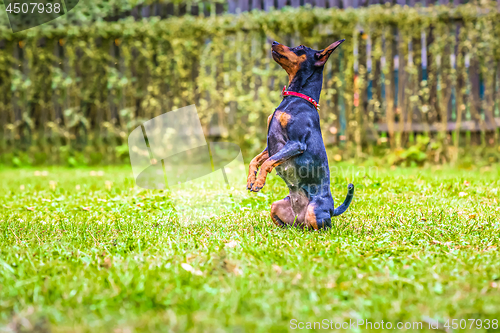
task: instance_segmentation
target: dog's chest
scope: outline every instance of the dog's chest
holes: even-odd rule
[[[291,116],[283,111],[276,110],[273,115],[269,123],[267,140],[270,157],[275,154],[282,149],[288,140],[287,125],[290,120]]]

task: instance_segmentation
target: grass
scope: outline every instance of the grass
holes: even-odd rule
[[[268,216],[269,205],[287,194],[284,184],[274,176],[260,194],[251,194],[228,210],[215,212],[211,218],[187,223],[178,220],[173,212],[169,192],[136,189],[129,168],[104,169],[101,173],[85,169],[47,169],[45,173],[32,169],[0,170],[0,331],[108,332],[157,331],[188,332],[247,331],[276,332],[293,331],[293,323],[331,321],[339,323],[351,320],[422,323],[424,331],[430,331],[429,322],[443,329],[449,319],[481,319],[484,326],[478,329],[479,321],[468,321],[466,331],[489,332],[500,331],[491,326],[493,319],[500,320],[500,257],[499,251],[500,219],[500,169],[462,170],[439,168],[415,169],[361,169],[343,165],[332,178],[334,198],[337,205],[344,199],[348,180],[356,185],[355,199],[348,212],[334,220],[334,227],[325,233],[276,228]],[[373,331],[363,326],[346,331]],[[490,329],[485,329],[486,319],[490,319]],[[194,190],[192,200],[201,194]]]

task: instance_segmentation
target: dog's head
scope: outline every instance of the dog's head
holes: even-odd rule
[[[275,41],[272,44],[272,56],[275,61],[289,74],[290,83],[296,75],[300,73],[308,73],[322,68],[334,50],[346,40],[344,39],[332,44],[322,50],[318,51],[302,45],[292,48],[279,43]]]

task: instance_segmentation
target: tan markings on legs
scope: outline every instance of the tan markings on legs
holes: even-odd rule
[[[268,150],[266,149],[261,153],[254,158],[250,163],[249,167],[249,171],[247,179],[247,188],[250,190],[254,182],[255,184],[258,169],[269,157]],[[272,119],[276,111],[268,117],[267,124],[267,133],[269,130],[269,126]]]
[[[296,217],[291,206],[290,199],[289,197],[284,198],[284,199],[274,202],[271,207],[271,217],[274,223],[278,226],[282,226],[285,224],[292,225],[294,222]]]
[[[249,167],[249,171],[247,179],[247,187],[251,188],[251,186],[255,181],[258,168],[269,158],[268,150],[266,148],[266,150],[256,156],[250,163]]]
[[[308,227],[312,227],[313,229],[318,230],[318,227],[315,212],[314,214],[314,210],[316,206],[314,203],[310,203],[307,208],[307,210],[305,218],[305,223]]]
[[[259,190],[264,186],[267,176],[267,174],[271,172],[274,168],[284,162],[285,161],[278,161],[270,159],[268,159],[263,163],[256,181],[254,184],[253,189],[258,191]]]

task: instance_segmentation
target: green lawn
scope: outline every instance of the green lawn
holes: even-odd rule
[[[437,319],[443,327],[449,319],[467,320],[467,328],[454,331],[496,332],[500,323],[500,168],[486,168],[469,171],[443,168],[411,169],[361,169],[343,165],[332,178],[334,199],[337,205],[344,200],[348,180],[356,185],[355,199],[347,212],[333,221],[334,227],[324,233],[274,227],[269,216],[270,203],[287,195],[285,184],[273,176],[260,194],[245,194],[245,199],[224,210],[214,209],[211,218],[197,221],[180,221],[172,210],[173,204],[168,192],[135,189],[129,168],[97,169],[8,169],[0,172],[0,331],[109,332],[156,331],[239,332],[291,332],[298,323],[327,321],[332,324],[359,320],[389,323],[422,323],[425,332]],[[345,331],[361,332],[372,331],[369,326],[351,327]],[[189,196],[193,201],[202,194],[194,190]]]

